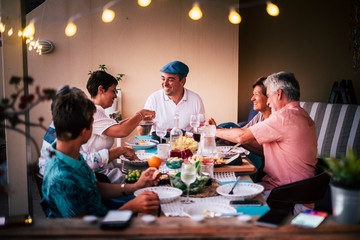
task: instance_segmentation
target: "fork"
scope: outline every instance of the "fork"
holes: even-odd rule
[[[238,176],[235,183],[234,184],[232,188],[228,194],[231,195],[233,194],[233,191],[240,179],[240,176]]]
[[[240,143],[237,144],[233,146],[227,151],[224,153],[228,153],[232,150],[238,147],[239,145],[240,147]]]

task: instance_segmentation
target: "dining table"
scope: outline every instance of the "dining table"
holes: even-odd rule
[[[297,227],[290,224],[294,216],[289,216],[281,226],[274,228],[258,226],[255,223],[258,218],[268,211],[268,207],[260,194],[253,198],[262,201],[263,205],[258,207],[258,211],[239,207],[236,211],[242,211],[251,216],[245,221],[236,216],[224,217],[207,217],[200,221],[194,219],[181,213],[166,215],[166,204],[161,204],[162,213],[158,216],[154,216],[154,221],[148,222],[143,220],[144,214],[139,214],[133,218],[128,226],[122,229],[106,230],[100,228],[102,217],[90,222],[84,221],[83,218],[63,219],[49,219],[43,218],[34,220],[32,225],[7,227],[0,228],[0,239],[269,239],[286,240],[290,239],[295,240],[312,239],[323,240],[354,239],[358,240],[360,235],[360,224],[347,225],[337,223],[330,214],[317,228],[313,229]],[[241,180],[247,182],[251,182],[251,178],[247,175],[242,175]],[[203,202],[207,200],[198,198],[198,202]],[[215,203],[219,200],[214,200]]]
[[[184,195],[172,201],[161,204],[161,212],[155,216],[152,221],[144,221],[145,214],[138,214],[133,217],[130,223],[126,228],[113,230],[105,230],[100,228],[102,217],[90,222],[86,221],[82,218],[62,219],[49,219],[45,218],[35,219],[31,225],[0,228],[0,239],[275,239],[279,240],[286,239],[299,240],[316,238],[318,240],[327,239],[359,239],[360,233],[360,224],[348,225],[338,224],[330,214],[316,229],[301,228],[290,224],[294,216],[289,216],[281,226],[274,228],[259,226],[255,224],[256,220],[270,210],[261,194],[257,194],[250,199],[261,201],[261,206],[230,206],[230,199],[218,194],[216,190],[208,194],[199,193],[190,196],[194,206],[224,206],[233,207],[238,214],[237,216],[207,216],[202,219],[193,218],[185,210],[190,208],[180,201],[186,197]],[[233,185],[236,179],[240,176],[240,183],[253,183],[249,175],[257,170],[248,158],[244,157],[241,165],[214,167],[214,182],[206,189],[217,188],[226,185]],[[147,151],[156,155],[156,147]],[[240,216],[249,216],[244,219]]]

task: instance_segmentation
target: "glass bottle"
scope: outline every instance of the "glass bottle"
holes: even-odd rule
[[[174,126],[171,131],[170,134],[170,144],[171,148],[170,157],[176,157],[181,158],[182,155],[181,152],[183,149],[183,135],[182,131],[179,127],[179,115],[177,114],[175,114],[174,119]]]

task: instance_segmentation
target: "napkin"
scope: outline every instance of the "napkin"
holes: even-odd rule
[[[263,205],[261,206],[244,206],[234,207],[237,211],[238,212],[242,212],[243,214],[250,215],[263,215],[271,209],[267,206],[269,205]]]

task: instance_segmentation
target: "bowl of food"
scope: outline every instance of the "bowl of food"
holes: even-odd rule
[[[166,162],[166,166],[171,169],[177,169],[181,168],[181,167],[183,160],[182,158],[174,157],[170,157],[172,158],[168,158]]]
[[[209,179],[209,177],[204,175],[197,175],[196,179],[194,183],[190,184],[189,193],[190,194],[197,194],[202,192],[204,188],[205,185]],[[177,172],[176,174],[170,175],[169,174],[171,186],[179,189],[183,191],[183,192],[185,195],[187,191],[187,187],[186,185],[181,179],[181,172]]]

